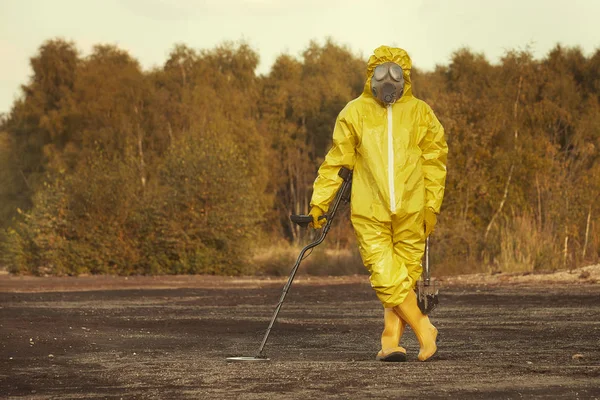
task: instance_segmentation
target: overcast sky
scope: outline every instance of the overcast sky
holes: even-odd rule
[[[485,54],[494,63],[509,49],[523,49],[529,44],[537,58],[543,57],[558,43],[568,46],[579,45],[588,56],[600,46],[600,0],[397,0],[393,1],[313,0],[35,0],[0,0],[0,113],[9,111],[22,83],[26,83],[31,73],[28,61],[45,39],[60,37],[74,41],[83,54],[88,54],[93,44],[104,43],[115,44],[126,50],[146,68],[162,65],[175,43],[183,43],[197,49],[212,48],[226,40],[235,41],[246,40],[261,56],[258,73],[267,73],[277,56],[283,52],[298,57],[313,39],[322,44],[327,36],[367,59],[372,50],[383,43],[407,49],[417,68],[433,69],[436,64],[447,64],[452,52],[464,46]]]

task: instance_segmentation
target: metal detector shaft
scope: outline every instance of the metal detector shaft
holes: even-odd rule
[[[418,305],[422,313],[427,315],[436,308],[439,303],[437,281],[431,279],[431,270],[429,256],[430,245],[429,244],[429,238],[428,236],[425,242],[424,260],[424,266],[421,278],[417,281],[416,292]]]
[[[264,357],[263,352],[265,346],[272,328],[287,294],[293,281],[300,264],[304,257],[304,254],[309,250],[317,246],[323,242],[330,228],[339,206],[342,201],[347,198],[351,183],[351,172],[343,167],[339,174],[344,179],[340,188],[337,193],[333,203],[327,216],[327,221],[318,238],[313,242],[302,249],[291,271],[287,282],[283,289],[281,296],[268,327],[258,351],[257,357]]]
[[[429,254],[429,235],[426,239],[425,246],[425,263],[424,280],[426,285],[430,285],[430,275]]]

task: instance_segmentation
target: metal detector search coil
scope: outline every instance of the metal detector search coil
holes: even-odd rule
[[[247,361],[253,362],[270,361],[270,359],[265,357],[230,357],[226,359],[226,361],[231,362],[249,362]]]

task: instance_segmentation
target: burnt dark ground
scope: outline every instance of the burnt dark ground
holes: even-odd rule
[[[600,398],[600,285],[492,286],[447,287],[442,290],[441,307],[431,316],[440,331],[439,353],[432,362],[417,362],[418,345],[412,332],[406,332],[402,342],[409,352],[409,362],[398,364],[374,362],[382,326],[382,310],[364,276],[349,283],[324,280],[294,284],[266,347],[271,363],[225,363],[227,356],[254,355],[282,290],[283,282],[256,281],[241,286],[230,280],[211,280],[191,288],[156,289],[147,287],[114,289],[63,291],[72,281],[41,287],[42,292],[16,293],[21,287],[18,280],[0,285],[0,398],[65,399],[111,398],[186,398],[193,399],[386,398],[552,398],[579,399]]]

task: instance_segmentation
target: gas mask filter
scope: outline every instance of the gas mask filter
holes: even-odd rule
[[[371,89],[373,96],[386,106],[393,104],[396,101],[402,96],[404,87],[403,70],[399,65],[392,62],[387,62],[377,66],[374,70],[371,80]]]

